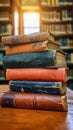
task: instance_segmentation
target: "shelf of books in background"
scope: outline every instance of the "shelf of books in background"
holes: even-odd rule
[[[71,0],[41,0],[40,6],[41,10],[41,31],[49,30],[54,33],[56,37],[55,36],[55,40],[59,42],[60,43],[60,47],[63,51],[67,53],[66,58],[67,64],[69,68],[70,72],[72,70],[73,66],[73,57],[72,59],[73,51],[73,1]],[[71,88],[73,91],[73,86],[72,88],[73,82],[72,78],[69,79],[69,83],[67,84],[69,88]]]
[[[3,68],[2,59],[3,61],[3,55],[5,54],[4,47],[1,43],[1,37],[6,35],[10,35],[11,33],[11,23],[10,18],[11,20],[10,16],[11,18],[9,11],[10,1],[9,0],[5,1],[7,0],[2,1],[4,0],[0,0],[0,83],[4,83],[2,82],[5,81],[5,72]],[[7,8],[8,6],[8,10]]]
[[[3,0],[0,0],[0,39],[1,39],[1,37],[6,35],[11,35],[12,34],[12,24],[11,23],[12,23],[11,20],[12,20],[12,14],[11,14],[12,12],[11,11],[12,11],[12,8],[11,8],[11,0],[5,0],[3,1]],[[0,41],[2,41],[0,40]],[[0,42],[1,43],[1,42]],[[1,44],[0,44],[1,45]]]
[[[4,71],[2,62],[3,58],[4,54],[5,56],[5,51],[4,47],[1,43],[1,37],[4,36],[11,35],[12,33],[12,29],[11,18],[12,20],[11,16],[10,11],[11,13],[10,9],[11,11],[10,6],[10,0],[3,0],[5,1],[1,0],[0,1],[0,83],[5,83],[5,69]]]
[[[9,36],[14,34],[14,14],[15,8],[12,8],[17,6],[15,4],[14,6],[14,1],[12,0],[0,0],[0,64],[1,62],[0,67],[0,74],[1,72],[0,79],[0,84],[8,83],[5,79],[5,70],[3,69],[2,58],[5,54],[5,47],[1,44],[1,40],[2,36]]]
[[[8,46],[6,49],[6,54],[3,59],[3,66],[5,70],[6,68],[6,80],[10,81],[9,82],[9,91],[2,94],[1,97],[1,105],[2,107],[6,107],[28,109],[45,110],[67,112],[68,110],[67,98],[66,93],[66,87],[67,89],[66,83],[68,78],[67,75],[67,70],[66,55],[60,48],[60,44],[56,42],[55,42],[53,33],[49,32],[39,32],[31,34],[26,35],[10,36],[6,37],[2,37],[2,43],[4,46]]]

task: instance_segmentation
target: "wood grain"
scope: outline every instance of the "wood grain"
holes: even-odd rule
[[[10,130],[8,129],[13,130],[73,130],[73,91],[72,91],[69,89],[67,89],[68,106],[68,110],[67,114],[66,112],[58,112],[50,111],[34,110],[19,109],[5,108],[0,108],[0,130]],[[8,91],[8,85],[0,85],[0,94],[5,91]]]

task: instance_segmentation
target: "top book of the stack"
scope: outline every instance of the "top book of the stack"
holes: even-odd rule
[[[2,44],[5,45],[9,45],[7,46],[14,45],[15,45],[27,43],[31,43],[43,41],[47,40],[50,41],[54,41],[55,39],[55,35],[52,33],[48,31],[46,32],[39,32],[26,35],[18,35],[6,36],[2,37]]]

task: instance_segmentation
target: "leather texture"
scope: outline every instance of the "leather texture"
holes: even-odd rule
[[[21,69],[17,68],[19,69],[15,68],[16,69],[11,68],[13,69],[6,69],[6,80],[20,80],[35,81],[50,81],[54,82],[52,81],[57,82],[66,82],[68,79],[67,74],[67,70],[65,68],[51,69],[37,68],[19,68]]]
[[[41,32],[29,34],[28,35],[24,35],[10,36],[2,37],[2,44],[5,45],[14,45],[26,43],[36,42],[41,41],[49,40],[51,35],[52,38],[50,39],[54,39],[54,35],[51,33],[47,31],[48,32]]]
[[[65,94],[66,92],[66,83],[58,82],[44,82],[30,81],[20,81],[16,80],[18,81],[13,80],[15,81],[10,81],[9,83],[9,87],[11,91],[20,92],[32,93],[47,94]]]
[[[25,93],[7,92],[3,94],[1,98],[1,106],[4,107],[11,107],[25,109],[35,109],[46,110],[61,111],[67,111],[68,109],[67,100],[66,95],[63,96],[57,95],[41,94],[37,94]]]
[[[47,50],[53,50],[61,48],[60,47],[60,45],[58,43],[50,41],[44,41],[40,42],[37,42],[33,43],[23,44],[15,45],[6,47],[5,51],[6,55],[17,54],[23,53],[36,52]]]
[[[3,65],[5,69],[8,68],[41,68],[56,67],[67,67],[65,63],[64,64],[64,60],[61,59],[66,59],[63,57],[65,57],[65,53],[63,51],[59,50],[49,50],[47,51],[38,52],[28,53],[20,54],[8,55],[4,56],[3,61]],[[56,60],[58,63],[57,56],[57,52],[61,53],[62,57],[61,55],[60,58],[62,62],[59,62],[62,64],[57,65]]]

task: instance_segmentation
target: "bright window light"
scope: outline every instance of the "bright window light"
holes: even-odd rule
[[[18,12],[14,12],[14,35],[18,35],[19,22],[17,21],[19,21],[19,17]]]
[[[23,26],[24,26],[23,30],[24,34],[28,34],[36,32],[39,32],[40,30],[40,14],[39,13],[35,13],[32,12],[28,13],[24,13],[23,16]]]

